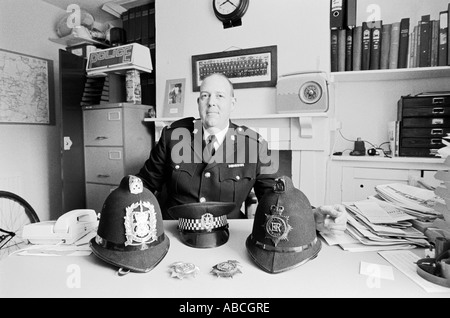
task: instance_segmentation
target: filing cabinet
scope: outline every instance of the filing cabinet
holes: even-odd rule
[[[414,96],[406,96],[401,98],[398,103],[398,118],[400,122],[399,147],[399,156],[410,157],[435,157],[439,149],[445,146],[442,141],[442,138],[447,136],[450,131],[450,95],[435,93],[437,94],[421,94]]]
[[[152,143],[152,138],[144,121],[151,107],[146,105],[137,105],[130,103],[110,103],[83,107],[85,176],[86,188],[86,207],[92,209],[99,213],[107,196],[117,187],[124,176],[137,173],[149,156]]]

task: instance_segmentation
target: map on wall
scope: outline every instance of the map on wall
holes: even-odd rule
[[[28,55],[18,53],[4,50],[0,50],[0,123],[46,124],[53,124],[53,92],[52,88],[53,72],[53,61]]]

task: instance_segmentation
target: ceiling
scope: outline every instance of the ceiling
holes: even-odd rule
[[[62,9],[62,10],[66,11],[69,5],[76,4],[87,11],[95,17],[95,21],[102,23],[110,21],[117,19],[118,18],[108,13],[102,9],[103,4],[110,2],[121,5],[123,8],[128,9],[132,7],[139,6],[151,2],[151,0],[42,0],[42,1]]]

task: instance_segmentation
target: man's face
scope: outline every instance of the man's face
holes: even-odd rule
[[[235,107],[235,99],[232,95],[232,90],[228,81],[224,78],[220,76],[216,76],[212,75],[204,80],[200,88],[200,96],[198,100],[198,105],[199,113],[205,129],[215,128],[213,129],[219,131],[226,127],[229,121],[230,116]]]

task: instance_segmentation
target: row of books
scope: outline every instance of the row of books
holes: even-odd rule
[[[155,1],[151,1],[150,3],[129,9],[129,10],[122,14],[121,18],[122,20],[122,25],[126,34],[126,43],[138,43],[143,45],[149,47],[150,51],[153,68],[153,72],[149,73],[141,74],[142,103],[146,105],[156,105],[156,83],[155,79],[156,65],[156,54],[155,41],[156,37],[155,16]]]
[[[449,11],[441,11],[438,20],[431,20],[429,15],[423,15],[416,25],[411,24],[410,18],[404,18],[397,22],[384,24],[382,20],[369,22],[364,22],[359,26],[348,25],[341,28],[331,27],[331,72],[370,70],[424,67],[445,66],[450,65],[450,41],[447,41],[449,34]]]

